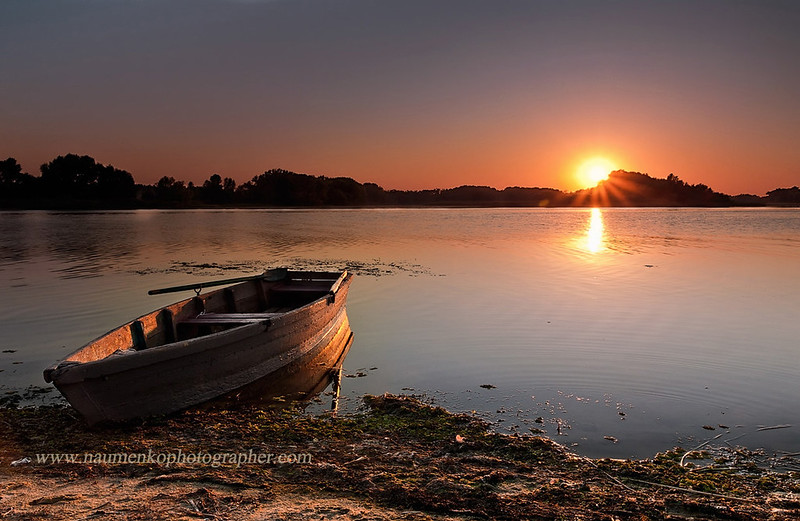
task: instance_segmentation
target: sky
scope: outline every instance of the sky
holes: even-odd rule
[[[535,186],[574,190],[587,185],[575,172],[591,157],[617,168],[663,177],[671,173],[690,183],[703,183],[728,194],[755,193],[800,183],[800,2],[760,0],[627,1],[623,0],[480,1],[466,0],[3,0],[0,4],[0,158],[15,157],[26,172],[38,175],[40,165],[66,153],[84,154],[132,173],[137,182],[151,184],[163,176],[199,183],[215,172],[242,183],[272,167],[323,176],[345,176],[391,189],[445,188],[462,185]]]

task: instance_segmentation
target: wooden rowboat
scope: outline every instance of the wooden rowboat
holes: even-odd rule
[[[146,314],[109,332],[79,349],[44,371],[45,381],[53,383],[69,402],[91,424],[108,420],[116,421],[174,412],[236,391],[256,382],[263,386],[273,377],[278,386],[290,376],[295,388],[307,369],[314,381],[319,380],[320,366],[327,364],[339,365],[352,340],[345,304],[352,275],[346,272],[315,272],[278,269],[256,276],[150,291],[154,293],[194,289],[198,295]],[[200,288],[234,282],[238,284],[199,295]],[[274,388],[268,392],[283,394]]]

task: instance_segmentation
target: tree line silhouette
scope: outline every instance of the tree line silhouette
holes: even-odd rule
[[[690,185],[673,174],[663,179],[636,172],[616,171],[595,187],[570,193],[550,188],[507,187],[501,190],[486,186],[463,186],[446,189],[418,190],[386,190],[374,183],[360,183],[350,178],[315,176],[278,169],[269,170],[240,185],[231,178],[214,173],[200,185],[165,176],[152,185],[137,184],[129,172],[98,163],[92,157],[68,154],[41,165],[39,177],[25,173],[13,157],[0,162],[0,209],[105,209],[225,207],[348,207],[371,206],[511,206],[530,207],[599,206],[722,206],[745,205],[800,205],[800,187],[782,188],[771,191],[764,197],[746,194],[732,197],[715,191],[703,184]]]

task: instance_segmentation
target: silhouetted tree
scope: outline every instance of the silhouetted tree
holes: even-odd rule
[[[123,170],[117,169],[110,165],[106,166],[98,163],[89,156],[80,156],[73,154],[59,157],[41,166],[41,181],[46,195],[58,198],[67,198],[104,201],[109,199],[119,201],[125,199],[132,199],[135,192],[135,183],[131,174]]]
[[[564,200],[565,194],[557,189],[548,188],[506,187],[500,194],[502,204],[510,206],[556,206],[564,204]]]
[[[222,187],[223,195],[223,202],[227,204],[235,202],[236,186],[236,181],[229,177],[225,177],[223,181]]]
[[[575,204],[587,206],[597,204],[605,204],[612,206],[694,206],[700,207],[717,206],[730,206],[732,202],[731,198],[727,195],[715,192],[703,184],[689,185],[671,173],[666,179],[654,178],[646,174],[619,170],[611,173],[608,179],[601,183],[596,187],[578,192],[573,198]]]
[[[366,199],[364,204],[377,205],[383,205],[387,203],[388,199],[387,194],[383,188],[376,184],[367,182],[363,184]]]
[[[780,188],[767,192],[767,202],[771,204],[788,205],[800,205],[800,189],[797,185],[791,188]]]
[[[23,173],[21,167],[14,158],[10,157],[0,162],[0,199],[8,200],[16,205],[19,202],[15,199],[27,199],[35,195],[38,179],[26,173]]]
[[[322,178],[322,183],[325,193],[324,200],[324,204],[334,206],[356,206],[365,204],[367,198],[364,186],[351,178],[341,177],[335,178]]]
[[[131,174],[126,171],[117,169],[111,165],[105,166],[97,164],[97,178],[95,183],[96,191],[96,196],[104,200],[111,199],[129,199],[133,197],[135,188],[135,183]]]
[[[204,182],[201,191],[201,199],[205,202],[211,204],[221,204],[224,198],[222,177],[217,173],[211,175],[209,179]]]
[[[187,201],[189,197],[188,191],[183,181],[176,181],[174,177],[168,176],[163,176],[156,184],[155,197],[157,201],[175,204]]]
[[[22,176],[21,167],[18,163],[15,158],[8,157],[6,160],[0,161],[0,186],[5,187],[9,187],[18,184]]]

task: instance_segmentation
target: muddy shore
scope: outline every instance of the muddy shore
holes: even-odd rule
[[[688,453],[680,448],[643,460],[593,460],[577,456],[549,439],[535,436],[513,436],[493,433],[486,422],[425,404],[411,397],[365,397],[365,412],[336,418],[304,415],[295,411],[188,411],[171,417],[89,429],[68,406],[0,410],[0,519],[131,519],[296,520],[327,519],[364,520],[575,519],[599,520],[692,519],[800,519],[800,473],[757,466],[746,450],[733,448],[720,454],[708,447]]]

